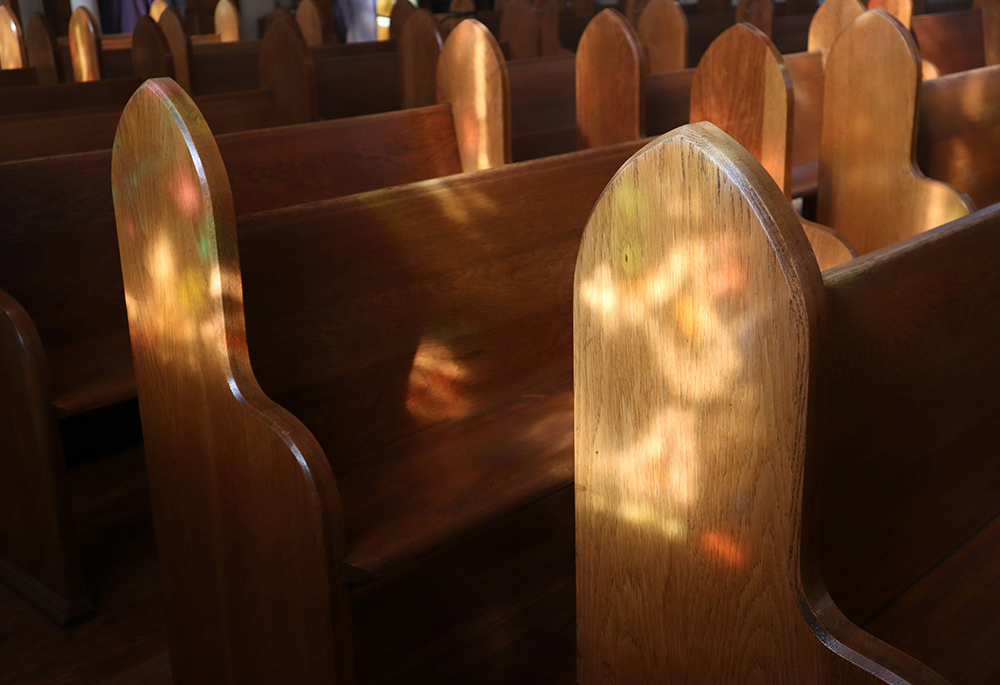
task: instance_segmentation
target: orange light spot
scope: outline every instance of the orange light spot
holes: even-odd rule
[[[733,567],[741,567],[744,562],[744,557],[742,552],[738,543],[725,533],[713,530],[704,532],[701,537],[701,545],[703,549],[711,555],[720,560]]]

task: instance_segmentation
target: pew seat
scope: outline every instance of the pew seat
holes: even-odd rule
[[[111,405],[135,396],[135,381],[132,366],[131,348],[127,331],[119,330],[100,337],[88,338],[76,343],[46,350],[52,377],[52,398],[50,402],[57,416],[68,416]]]
[[[572,375],[563,374],[534,387],[426,429],[370,454],[362,464],[339,475],[338,480],[347,525],[348,552],[341,565],[345,580],[365,581],[445,543],[482,527],[572,483],[573,441]]]

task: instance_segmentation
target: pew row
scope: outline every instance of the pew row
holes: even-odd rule
[[[0,164],[6,222],[0,233],[0,286],[33,328],[18,335],[33,340],[41,355],[34,362],[10,351],[1,360],[10,374],[47,378],[45,396],[24,406],[39,422],[51,413],[60,419],[94,413],[136,396],[121,296],[120,274],[113,261],[111,190],[107,175],[110,153],[105,151]],[[445,73],[456,75],[448,93],[449,103],[419,109],[220,136],[219,141],[241,214],[449,175],[509,161],[509,134],[506,130],[502,63],[494,41],[482,27],[472,23],[455,30],[442,62]],[[58,428],[49,418],[37,440],[14,451],[10,461],[0,465],[11,482],[25,482],[18,470],[37,474],[36,487],[21,486],[9,500],[45,512],[68,531]],[[59,622],[64,622],[90,608],[65,588],[80,587],[78,575],[31,557],[29,545],[0,545],[0,555],[7,559],[5,579]],[[41,530],[21,517],[0,517],[0,540],[31,541],[34,546],[48,548],[52,559],[72,559],[76,550],[72,534]],[[491,58],[498,75],[489,85],[460,75],[463,70],[486,65]],[[74,282],[87,282],[92,296],[82,300],[66,297]],[[476,106],[492,102],[481,117],[474,116]],[[17,428],[15,421],[3,430],[7,438]],[[24,370],[29,361],[40,369],[37,373]]]
[[[580,229],[599,190],[638,142],[259,214],[236,223],[224,166],[206,127],[182,92],[165,81],[146,83],[124,112],[112,167],[125,289],[163,577],[168,601],[173,674],[180,680],[217,680],[229,672],[237,682],[332,682],[342,677],[350,662],[346,581],[391,577],[431,550],[552,495],[571,483],[570,276]],[[207,188],[204,199],[189,207],[178,205],[157,177]],[[155,116],[170,129],[168,157],[138,123]],[[229,650],[205,654],[200,647],[228,634]],[[180,516],[201,522],[196,540]],[[176,300],[177,286],[192,294]]]
[[[929,683],[992,682],[999,674],[993,655],[1000,640],[996,586],[998,483],[995,387],[1000,377],[995,351],[1000,335],[995,312],[1000,283],[995,266],[1000,225],[997,209],[978,213],[819,274],[794,211],[779,188],[754,158],[709,123],[684,126],[648,145],[619,171],[596,205],[581,242],[574,289],[578,673],[579,682]]]

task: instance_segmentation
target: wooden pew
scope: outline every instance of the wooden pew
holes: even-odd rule
[[[648,61],[649,73],[654,74],[688,69],[688,23],[681,6],[676,0],[651,0],[645,4],[637,22],[632,24],[636,27],[640,42],[646,50]]]
[[[881,9],[862,14],[840,35],[830,51],[826,64],[817,221],[841,232],[863,254],[966,215],[974,206],[967,196],[944,183],[926,178],[916,167],[916,136],[917,104],[921,86],[920,58],[912,36],[896,19]]]
[[[78,109],[59,110],[43,113],[10,114],[0,117],[0,161],[105,148],[111,144],[122,106],[128,95],[141,81],[126,79],[121,81],[67,84],[27,89],[7,89],[14,97],[5,101],[14,106],[56,106],[68,100],[84,107]],[[291,19],[283,19],[271,23],[260,54],[260,89],[251,91],[203,96],[198,99],[199,106],[220,133],[314,120],[316,116],[316,93],[310,55]],[[136,32],[148,31],[155,37],[159,30],[150,18],[141,18]]]
[[[339,25],[328,3],[318,2],[314,0],[301,0],[296,7],[295,19],[302,31],[307,44],[311,47],[319,47],[324,45],[341,43],[345,42],[345,37],[342,29]]]
[[[28,67],[27,56],[23,34],[19,21],[6,5],[0,5],[0,70],[18,70]]]
[[[349,670],[348,602],[369,586],[351,590],[340,580],[392,579],[420,555],[562,490],[570,483],[569,280],[580,228],[599,189],[639,142],[247,217],[237,226],[221,159],[201,118],[170,115],[192,109],[166,103],[186,100],[184,92],[150,81],[128,105],[112,161],[121,249],[163,577],[169,605],[173,676],[180,680],[214,680],[228,671],[238,681],[332,682]],[[203,169],[211,199],[187,216],[150,180],[125,199],[124,186],[139,168],[196,183],[194,166]],[[157,169],[158,154],[138,123],[151,115],[170,128],[175,163]],[[142,275],[157,279],[183,274],[197,307],[172,307]],[[167,374],[180,395],[167,398],[149,383],[159,373]],[[191,423],[192,433],[168,428],[177,401],[191,409],[174,417]],[[190,239],[198,230],[209,230],[206,262]],[[229,375],[244,405],[216,384]],[[203,522],[195,539],[176,515]],[[169,365],[165,344],[193,363]],[[228,633],[229,651],[201,649]],[[214,463],[226,472],[226,484],[210,475]],[[196,375],[204,378],[203,393],[190,383]],[[210,541],[227,539],[228,552]]]
[[[693,124],[659,139],[624,166],[597,203],[583,237],[574,290],[578,673],[580,681],[630,682],[909,683],[989,682],[997,677],[995,612],[1000,598],[985,578],[995,569],[998,512],[994,389],[1000,374],[994,350],[1000,338],[994,310],[1000,286],[995,265],[1000,217],[996,210],[975,214],[819,275],[790,204],[754,158],[709,124]],[[989,521],[989,529],[952,554]]]
[[[39,85],[54,85],[63,81],[65,72],[62,60],[57,58],[57,41],[55,33],[47,18],[39,13],[33,13],[29,19],[25,35],[26,47],[29,63],[37,72]]]
[[[135,389],[121,297],[120,273],[116,265],[109,169],[110,150],[0,165],[0,194],[5,204],[5,223],[0,229],[0,287],[9,301],[8,314],[12,345],[0,359],[0,376],[33,378],[46,392],[18,406],[33,422],[48,428],[0,463],[0,481],[20,484],[5,500],[23,510],[37,509],[51,528],[11,515],[0,516],[0,577],[60,623],[88,612],[90,605],[82,588],[72,523],[65,493],[61,440],[52,417],[80,417],[134,397]],[[447,94],[451,104],[373,116],[232,134],[218,138],[240,213],[255,212],[453,174],[507,161],[510,141],[502,139],[505,104],[485,107],[495,118],[468,116],[477,104],[502,98],[505,90],[495,79],[490,93],[472,78],[453,78]],[[497,69],[504,68],[495,43],[483,27],[471,22],[452,33],[450,48],[441,59],[456,75],[492,58]],[[0,418],[0,441],[18,445],[18,428],[26,420]],[[81,301],[66,295],[76,282],[87,282],[89,296]],[[15,354],[17,339],[28,340],[32,355]],[[479,37],[480,58],[461,45]]]

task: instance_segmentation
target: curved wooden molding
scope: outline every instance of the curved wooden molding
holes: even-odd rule
[[[896,18],[907,30],[911,30],[913,12],[914,14],[913,0],[870,0],[868,4],[868,10],[881,9]]]
[[[511,162],[510,103],[509,81],[505,59],[497,41],[486,27],[475,19],[465,19],[452,30],[444,44],[438,62],[436,76],[437,102],[451,104],[457,139],[464,172],[496,167]]]
[[[297,7],[295,14],[295,19],[308,46],[314,47],[341,42],[338,29],[335,25],[332,11],[316,0],[302,0]]]
[[[613,9],[604,9],[587,24],[578,46],[576,57],[576,101],[578,136],[578,148],[583,149],[635,140],[645,137],[645,77],[648,72],[648,64],[638,36],[622,15]]]
[[[741,146],[709,123],[684,126],[650,143],[621,168],[595,205],[582,239],[574,283],[574,349],[578,668],[579,682],[734,683],[748,680],[780,684],[825,683],[944,682],[918,663],[849,624],[830,599],[816,570],[802,521],[804,493],[811,493],[813,472],[807,469],[807,439],[823,283],[793,209],[766,171]]]
[[[794,101],[791,78],[782,56],[769,38],[755,26],[741,22],[729,28],[713,41],[698,64],[691,88],[690,122],[709,121],[724,131],[752,154],[770,174],[787,197],[791,199],[791,154]]]
[[[171,47],[161,25],[154,21],[151,16],[146,15],[138,18],[133,31],[131,51],[133,75],[144,80],[151,78],[168,77],[173,75],[174,63]]]
[[[174,7],[169,6],[161,12],[159,17],[156,21],[163,33],[169,46],[173,67],[173,77],[178,84],[187,91],[191,93],[191,76],[190,71],[191,49],[191,42],[179,13]]]
[[[88,9],[83,6],[79,6],[72,12],[69,23],[69,41],[74,81],[79,82],[93,81],[101,79],[101,34],[97,23]]]
[[[57,39],[51,25],[45,16],[39,13],[34,13],[29,19],[26,31],[25,40],[28,64],[36,70],[39,85],[55,85],[63,80],[62,63],[57,57]]]
[[[149,9],[148,14],[153,20],[158,22],[161,15],[170,5],[164,0],[153,0]]]
[[[893,17],[883,10],[867,11],[842,32],[831,49],[826,63],[818,199],[818,221],[844,234],[862,255],[965,215],[972,209],[971,200],[946,184],[928,179],[916,168],[914,147],[921,75],[920,57],[911,34]]]
[[[403,27],[398,40],[398,51],[401,76],[401,100],[404,108],[411,108],[429,106],[437,103],[436,76],[437,65],[442,49],[442,40],[439,24],[428,10],[418,9],[413,12]],[[408,4],[409,0],[397,0]]]
[[[683,8],[676,0],[651,0],[645,6],[638,18],[637,29],[641,43],[648,57],[649,73],[653,74],[688,69],[688,39],[689,31],[688,24]]]
[[[345,682],[351,673],[343,593],[336,567],[344,552],[339,497],[328,460],[308,429],[264,395],[257,384],[247,353],[235,217],[227,175],[211,131],[187,94],[169,78],[146,81],[124,109],[113,148],[112,176],[122,269],[155,522],[171,521],[157,538],[160,568],[168,610],[173,676],[179,682]],[[273,659],[274,653],[298,657]]]
[[[540,40],[538,16],[527,0],[509,0],[504,7],[501,16],[499,34],[500,42],[506,43],[512,60],[517,59],[537,58],[540,54]]]
[[[557,0],[536,0],[534,6],[538,16],[539,34],[539,48],[541,56],[551,56],[565,54],[569,52],[561,46],[559,30],[559,20],[561,3]]]
[[[19,69],[28,67],[28,62],[23,33],[18,19],[5,4],[0,6],[0,69]]]
[[[865,8],[859,0],[825,0],[817,9],[809,25],[808,40],[808,52],[822,52],[824,64],[829,51],[838,36],[848,25],[865,12]]]
[[[739,23],[743,22],[751,24],[760,29],[764,34],[770,38],[772,34],[774,10],[774,4],[773,0],[739,0],[736,10],[736,22]]]
[[[390,21],[389,34],[390,40],[400,40],[405,24],[415,11],[414,6],[407,0],[396,0],[393,5],[390,15]]]
[[[214,31],[219,37],[220,42],[235,42],[242,39],[241,28],[241,20],[238,10],[231,0],[218,0],[213,15]]]
[[[3,458],[0,462],[0,580],[19,593],[60,625],[93,611],[85,591],[65,474],[65,464],[59,432],[49,404],[51,393],[48,363],[41,341],[29,316],[10,295],[0,290],[0,442],[3,446]]]
[[[283,125],[309,122],[318,119],[317,90],[314,65],[311,54],[297,23],[286,10],[277,9],[268,22],[260,49],[259,68],[262,88],[270,91],[276,102],[277,124]]]

